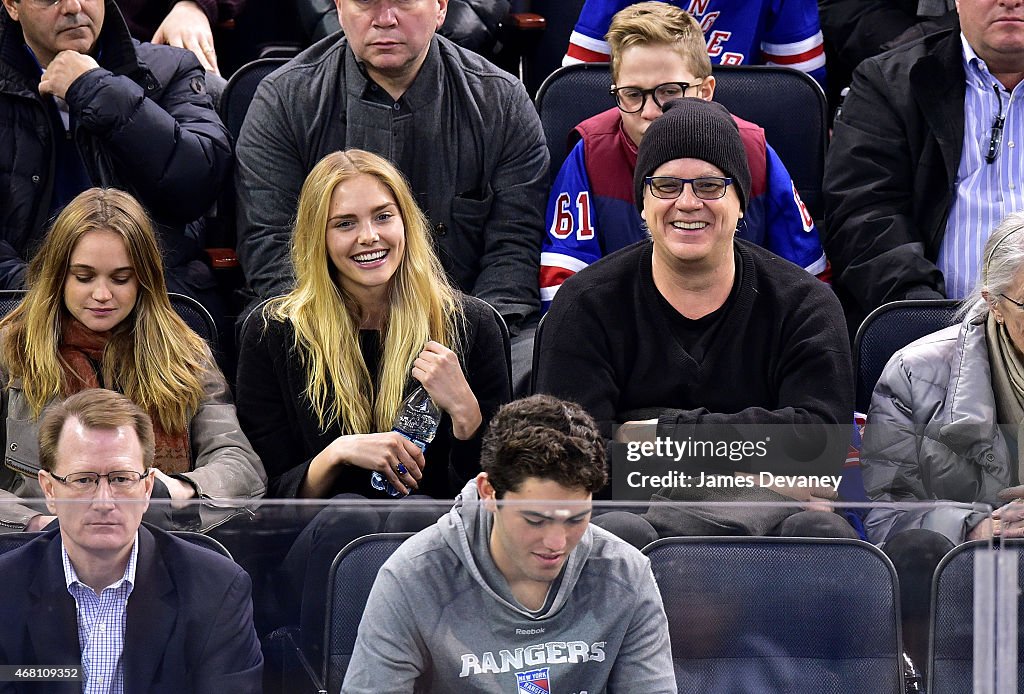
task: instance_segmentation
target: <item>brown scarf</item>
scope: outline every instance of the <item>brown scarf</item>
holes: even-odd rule
[[[1016,433],[1018,448],[1018,461],[1017,480],[1024,480],[1024,458],[1020,455],[1024,447],[1024,363],[1004,325],[996,322],[994,314],[990,311],[986,322],[986,332],[993,390],[996,404],[996,414],[998,423],[1012,428]]]
[[[90,330],[78,321],[71,318],[64,323],[59,351],[65,375],[65,397],[89,388],[105,388],[116,389],[117,383],[106,383],[102,371],[103,352],[111,336],[110,332],[97,333]],[[154,466],[167,474],[187,472],[191,469],[190,449],[187,430],[176,434],[165,431],[156,417],[152,417],[154,430],[155,446]]]

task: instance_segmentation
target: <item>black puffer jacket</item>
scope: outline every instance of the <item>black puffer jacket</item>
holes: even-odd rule
[[[509,13],[510,3],[506,0],[451,0],[448,5],[446,19],[438,33],[458,45],[488,57],[495,46],[500,24]],[[334,0],[297,0],[297,7],[301,25],[313,43],[341,29]]]
[[[74,80],[66,95],[74,128],[74,139],[93,185],[122,188],[136,196],[154,218],[171,280],[177,267],[183,277],[170,283],[173,290],[194,294],[190,289],[203,281],[188,264],[201,250],[196,223],[215,201],[231,161],[230,137],[214,110],[205,88],[204,73],[193,53],[177,48],[139,43],[131,39],[123,19],[112,0],[107,0],[100,42],[99,67]],[[38,92],[39,68],[25,47],[21,27],[3,11],[0,15],[0,155],[0,288],[22,287],[26,263],[45,233],[55,181],[55,138],[63,135]]]

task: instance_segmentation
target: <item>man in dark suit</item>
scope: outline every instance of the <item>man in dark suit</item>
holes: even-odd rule
[[[84,692],[211,693],[260,692],[263,661],[252,620],[251,583],[247,574],[230,560],[141,523],[153,486],[153,431],[149,416],[121,394],[95,388],[78,393],[47,412],[40,427],[40,480],[50,511],[57,515],[60,527],[0,557],[0,577],[4,584],[0,605],[0,663],[17,667],[71,670],[85,681]],[[32,682],[17,679],[0,683],[0,692],[83,692],[82,681]]]

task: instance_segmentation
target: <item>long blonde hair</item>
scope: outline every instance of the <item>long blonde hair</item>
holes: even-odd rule
[[[308,378],[306,393],[322,431],[337,423],[345,434],[390,430],[403,396],[413,362],[428,340],[435,340],[456,351],[457,327],[462,318],[461,304],[432,248],[427,219],[417,205],[404,177],[390,162],[380,156],[360,150],[352,149],[327,155],[312,170],[303,185],[298,204],[291,253],[296,286],[288,295],[269,301],[264,310],[264,320],[291,321],[295,334],[295,344]],[[336,282],[326,246],[326,233],[331,197],[338,184],[362,175],[372,176],[390,192],[396,203],[405,228],[405,252],[389,285],[388,310],[381,329],[383,352],[378,377],[379,389],[373,393],[373,380],[360,351],[359,334],[363,310],[354,297]]]
[[[21,378],[25,395],[35,418],[49,401],[66,396],[64,370],[59,350],[64,322],[72,320],[63,297],[72,252],[84,236],[97,230],[116,233],[124,243],[138,283],[137,302],[129,315],[111,331],[111,337],[104,350],[101,365],[103,381],[151,414],[166,432],[179,433],[185,430],[203,395],[202,372],[209,366],[205,342],[187,326],[171,306],[165,283],[159,249],[150,220],[143,207],[129,194],[115,189],[91,188],[75,197],[58,216],[28,268],[27,292],[23,301],[0,322],[0,358],[12,378]]]

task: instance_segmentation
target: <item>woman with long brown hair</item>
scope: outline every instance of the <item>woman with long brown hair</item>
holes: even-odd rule
[[[131,195],[115,189],[92,188],[78,195],[61,211],[29,267],[26,297],[0,324],[0,376],[4,387],[5,467],[0,472],[0,488],[21,497],[42,496],[35,478],[38,469],[37,426],[42,413],[52,403],[86,388],[103,387],[121,392],[152,415],[155,431],[156,498],[252,498],[264,495],[266,478],[263,467],[239,426],[227,385],[206,343],[175,312],[168,297],[158,245],[147,213]],[[0,524],[36,530],[52,518],[24,506],[4,504]]]

